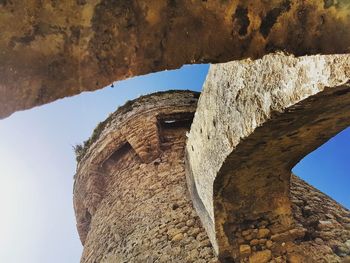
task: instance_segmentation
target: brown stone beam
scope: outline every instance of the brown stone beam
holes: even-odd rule
[[[281,55],[269,55],[260,60],[252,61],[231,62],[212,66],[206,81],[186,147],[188,179],[194,204],[217,252],[222,259],[247,260],[248,257],[255,258],[252,248],[262,257],[271,258],[285,257],[299,257],[299,262],[319,262],[328,259],[322,254],[317,255],[315,243],[314,227],[307,230],[308,224],[298,217],[293,206],[290,184],[291,169],[302,158],[342,130],[350,125],[350,84],[344,84],[350,77],[349,67],[350,59],[349,55],[337,56],[321,56],[294,58]],[[335,226],[340,234],[344,229],[344,235],[333,241],[344,242],[350,238],[349,224],[350,216],[348,211],[340,209],[338,217],[347,217]],[[315,228],[322,220],[317,217],[313,223]],[[299,203],[294,206],[304,209],[305,203]],[[268,262],[261,259],[249,262]],[[332,256],[338,260],[335,249]],[[315,216],[325,213],[315,212]],[[258,234],[261,228],[264,233]],[[288,249],[284,247],[288,241]]]
[[[228,0],[224,1],[182,0],[134,0],[130,1],[96,0],[57,1],[53,0],[0,0],[0,119],[18,110],[26,109],[85,91],[92,91],[110,84],[114,81],[161,70],[178,68],[185,64],[222,62],[250,57],[258,58],[268,53],[280,50],[298,55],[322,53],[323,54],[346,53],[350,52],[350,3],[346,0],[304,0],[248,1]]]

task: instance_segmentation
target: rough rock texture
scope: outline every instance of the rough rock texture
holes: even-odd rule
[[[296,230],[289,230],[289,241],[293,236],[300,242],[300,246],[291,245],[282,235],[278,236],[271,236],[271,239],[277,241],[276,243],[271,242],[271,251],[281,248],[275,244],[282,239],[286,243],[285,248],[281,247],[286,252],[290,252],[285,257],[291,261],[291,258],[306,258],[311,262],[344,262],[341,260],[347,257],[350,258],[350,211],[346,209],[324,194],[293,175],[291,176],[291,196],[293,215],[298,224],[300,230],[299,234]]]
[[[238,241],[240,262],[259,263],[274,262],[294,262],[299,263],[308,262],[322,262],[327,263],[342,262],[345,257],[350,256],[350,212],[334,201],[305,182],[292,174],[290,184],[290,192],[293,214],[297,223],[294,227],[282,233],[274,234],[270,229],[270,223],[267,218],[254,221],[247,220],[245,228],[236,230],[233,238]]]
[[[104,262],[108,263],[135,262],[195,262],[199,263],[218,262],[208,237],[192,204],[188,191],[185,178],[185,135],[191,124],[197,101],[198,93],[174,91],[149,95],[128,103],[112,114],[89,142],[80,157],[74,188],[74,204],[77,220],[77,226],[84,248],[81,262]],[[350,212],[331,199],[297,177],[293,175],[287,182],[288,199],[294,222],[289,228],[282,231],[276,231],[274,219],[268,216],[252,218],[255,207],[250,203],[251,207],[243,221],[238,222],[227,217],[215,218],[219,223],[225,220],[225,231],[229,231],[229,238],[233,256],[219,254],[222,262],[278,263],[283,262],[340,262],[350,254]],[[259,189],[259,175],[255,173],[249,187],[260,193],[267,188]],[[276,188],[269,186],[270,192],[263,192],[264,195],[276,198],[273,192]],[[318,99],[326,113],[329,107],[322,99]],[[251,202],[250,196],[245,196],[239,202]],[[349,89],[337,89],[339,96]],[[304,112],[310,116],[307,107]],[[271,203],[265,204],[272,209]],[[246,185],[240,185],[244,191]],[[349,97],[344,101],[349,104]],[[266,202],[265,196],[259,195]],[[194,199],[196,206],[198,200]]]
[[[290,195],[290,171],[299,160],[340,131],[350,125],[350,85],[345,83],[350,77],[350,56],[317,56],[297,58],[277,54],[268,56],[254,62],[249,60],[212,66],[205,84],[191,130],[186,148],[187,164],[187,176],[194,205],[205,227],[215,249],[221,258],[242,260],[246,257],[240,254],[240,241],[236,236],[242,234],[258,222],[266,221],[268,226],[265,231],[273,235],[286,235],[291,230],[295,236],[294,249],[303,262],[319,262],[316,257],[306,258],[304,247],[311,250],[315,240],[309,244],[303,239],[302,220],[295,215]],[[271,257],[292,256],[291,252],[286,256],[282,250],[272,250]],[[269,257],[269,251],[261,251],[256,257]],[[246,247],[242,247],[245,256],[250,250]],[[338,225],[339,229],[343,229],[345,225]],[[349,213],[345,218],[349,219]]]
[[[201,0],[80,0],[73,1],[42,0],[0,0],[0,119],[15,111],[28,108],[88,90],[95,90],[110,84],[114,81],[141,74],[179,67],[184,64],[210,62],[222,62],[250,57],[255,58],[277,50],[282,50],[296,55],[349,53],[350,41],[350,4],[348,0],[280,0],[270,1],[240,0],[205,1]]]
[[[191,203],[187,189],[184,168],[184,153],[186,134],[191,124],[198,97],[198,93],[177,91],[150,95],[129,103],[109,117],[109,122],[87,150],[78,166],[74,189],[74,202],[78,229],[84,248],[81,262],[107,262],[111,263],[128,262],[195,262],[200,263],[217,262],[209,240]]]

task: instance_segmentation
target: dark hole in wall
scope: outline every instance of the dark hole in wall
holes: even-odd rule
[[[167,129],[186,128],[190,129],[194,116],[194,113],[179,113],[181,114],[162,115],[158,116],[158,126],[160,130]]]
[[[110,157],[106,159],[107,160],[103,162],[102,167],[104,168],[108,168],[110,164],[113,165],[117,160],[122,158],[124,156],[130,151],[132,150],[132,149],[131,145],[127,142],[125,142],[125,144],[120,147],[113,152],[110,156]]]
[[[260,32],[264,37],[265,38],[268,36],[271,30],[277,21],[280,16],[284,13],[289,11],[291,7],[291,2],[290,0],[286,0],[278,7],[271,9],[261,21]]]
[[[181,113],[177,113],[165,115],[161,115],[157,116],[157,122],[159,134],[160,141],[162,145],[162,149],[167,149],[165,148],[170,147],[169,142],[173,139],[171,139],[174,135],[174,131],[182,132],[189,131],[194,117],[194,113],[192,112],[183,112]]]
[[[230,256],[222,255],[224,256],[220,256],[220,262],[225,263],[235,263],[234,259]]]
[[[250,24],[250,21],[248,15],[248,10],[249,9],[238,6],[235,13],[233,17],[237,22],[239,26],[239,30],[238,32],[240,36],[245,36],[248,32],[248,28]]]

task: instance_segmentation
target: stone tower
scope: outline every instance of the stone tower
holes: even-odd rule
[[[202,262],[215,262],[215,257],[209,240],[192,205],[187,190],[184,165],[184,150],[186,139],[186,133],[190,128],[196,107],[199,94],[188,91],[173,91],[164,93],[158,93],[142,97],[126,104],[110,116],[96,131],[81,154],[74,186],[74,204],[79,234],[84,247],[81,262]]]
[[[185,174],[185,156],[186,134],[189,130],[196,110],[199,94],[188,91],[170,91],[141,97],[122,106],[105,121],[98,126],[91,137],[78,152],[78,165],[74,188],[74,206],[76,214],[78,231],[84,247],[81,263],[156,262],[247,262],[251,263],[284,262],[342,262],[350,253],[350,225],[349,212],[327,196],[292,174],[289,191],[293,218],[298,223],[284,232],[279,232],[272,228],[271,218],[224,223],[226,229],[233,235],[228,237],[234,241],[229,255],[223,254],[216,255],[208,236],[203,227],[207,222],[201,221],[192,205],[198,203],[191,187],[191,181]]]

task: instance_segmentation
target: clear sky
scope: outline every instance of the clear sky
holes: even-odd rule
[[[294,167],[293,172],[310,184],[327,194],[347,208],[350,209],[350,136],[350,128],[347,128],[321,146],[316,150],[305,157]]]
[[[0,120],[0,205],[1,209],[0,226],[0,262],[13,263],[75,263],[79,262],[82,249],[75,226],[75,221],[72,202],[72,194],[73,176],[75,172],[75,157],[73,151],[73,145],[80,143],[89,137],[98,122],[102,121],[112,112],[126,101],[142,95],[162,90],[175,89],[188,89],[200,91],[208,69],[208,65],[186,66],[179,70],[162,72],[139,77],[116,83],[115,88],[110,87],[91,93],[85,93],[26,111],[16,113],[4,120]],[[350,208],[350,195],[348,188],[350,181],[348,174],[350,164],[349,160],[350,152],[350,128],[306,157],[293,171],[322,190],[347,207]]]

